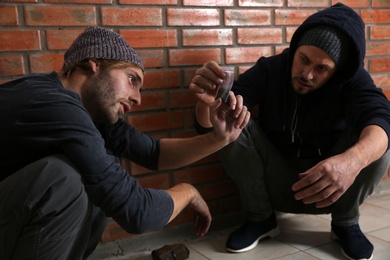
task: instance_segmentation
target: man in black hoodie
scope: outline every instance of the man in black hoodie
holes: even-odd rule
[[[226,246],[229,252],[244,252],[254,248],[261,238],[278,236],[279,231],[274,211],[311,214],[332,214],[331,226],[332,236],[340,241],[343,254],[350,259],[372,259],[373,246],[359,228],[359,207],[386,173],[389,165],[390,104],[364,67],[365,47],[364,22],[350,7],[338,3],[307,18],[293,35],[289,48],[272,57],[262,57],[235,82],[226,105],[236,112],[229,112],[233,118],[244,105],[251,111],[254,106],[258,106],[258,122],[251,121],[236,141],[221,150],[221,160],[227,172],[238,186],[243,208],[247,214],[247,221],[229,236]],[[215,62],[208,62],[198,70],[189,88],[199,99],[196,109],[196,126],[199,132],[206,132],[214,127],[207,115],[210,103],[214,100],[217,87],[226,74]]]

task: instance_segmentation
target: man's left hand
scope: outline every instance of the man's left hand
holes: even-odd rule
[[[362,168],[356,158],[349,157],[348,154],[341,154],[325,159],[305,172],[299,174],[300,180],[293,185],[291,189],[295,192],[295,199],[300,200],[305,204],[310,204],[315,203],[316,208],[321,208],[329,206],[336,202],[347,190],[352,185]]]

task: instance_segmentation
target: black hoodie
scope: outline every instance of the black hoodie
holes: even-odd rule
[[[352,127],[358,134],[366,125],[377,125],[383,128],[389,137],[390,131],[390,107],[387,98],[383,95],[382,90],[376,87],[371,77],[364,68],[365,47],[364,24],[359,15],[344,4],[339,3],[309,16],[296,31],[293,36],[289,48],[285,50],[279,55],[268,57],[261,57],[254,66],[240,76],[233,87],[234,94],[243,96],[245,105],[250,109],[259,104],[259,124],[269,138],[279,149],[283,153],[290,156],[296,156],[302,159],[309,159],[322,160],[344,129]],[[345,65],[340,67],[324,86],[305,96],[298,96],[294,91],[291,85],[291,66],[293,58],[299,39],[304,32],[318,25],[325,25],[336,28],[350,38],[349,57]]]

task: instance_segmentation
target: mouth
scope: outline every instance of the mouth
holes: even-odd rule
[[[312,84],[307,84],[310,82],[305,81],[300,80],[302,79],[296,79],[296,80],[298,83],[302,88],[311,89],[313,87]]]
[[[121,115],[123,115],[129,111],[130,111],[131,107],[129,104],[124,103],[120,103],[120,106],[119,111]]]

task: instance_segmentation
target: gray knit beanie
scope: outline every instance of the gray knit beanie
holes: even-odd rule
[[[117,33],[110,30],[98,27],[88,27],[83,33],[79,35],[64,55],[64,63],[62,68],[62,72],[66,72],[79,62],[89,58],[93,58],[111,60],[118,60],[130,62],[140,67],[144,72],[144,67],[134,49],[124,40],[122,36]]]
[[[325,26],[315,27],[310,29],[303,33],[301,37],[298,42],[298,47],[305,45],[312,45],[318,47],[324,51],[333,59],[337,66],[344,62],[347,58],[348,50],[347,38],[343,34],[332,28]]]

